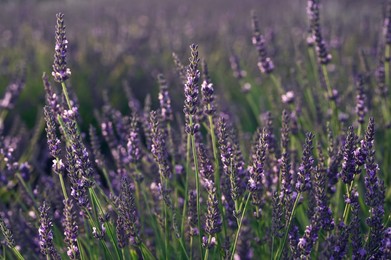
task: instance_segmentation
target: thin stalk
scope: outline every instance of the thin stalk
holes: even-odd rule
[[[194,163],[195,167],[196,189],[197,210],[197,218],[199,234],[199,245],[201,254],[201,258],[203,254],[202,249],[202,237],[201,230],[200,217],[201,213],[200,206],[200,182],[199,177],[198,160],[196,148],[195,139],[194,135],[191,135],[191,139],[193,154]]]
[[[181,239],[179,239],[179,242],[181,246],[182,250],[186,257],[186,259],[189,259],[189,257],[186,251],[186,249]]]
[[[350,204],[346,203],[345,206],[343,214],[343,219],[346,224],[347,222],[350,208]],[[354,181],[354,180],[349,184],[351,185],[346,184],[347,196],[350,197],[350,194],[353,187]]]
[[[270,73],[269,75],[275,87],[276,88],[279,95],[280,96],[284,94],[284,89],[283,89],[281,84],[280,82],[273,73]]]
[[[301,196],[301,192],[299,192],[295,200],[292,211],[289,218],[287,226],[285,232],[284,238],[282,243],[280,246],[275,259],[281,260],[282,252],[284,248],[286,242],[290,227],[293,217],[295,213],[296,208]]]
[[[212,143],[212,147],[214,159],[214,178],[216,189],[217,196],[219,204],[219,209],[221,213],[222,215],[223,213],[223,207],[221,194],[220,179],[220,167],[218,154],[217,141],[214,128],[215,129],[212,116],[208,115],[209,129]],[[223,218],[223,224],[224,236],[227,232],[227,223],[226,218]],[[210,109],[210,104],[208,104],[208,109]]]
[[[385,70],[385,78],[386,88],[389,88],[390,86],[390,63],[389,59],[391,58],[390,56],[391,52],[391,47],[388,43],[385,48],[385,64],[384,62]]]
[[[272,241],[271,250],[270,259],[272,260],[273,259],[274,251],[274,242],[275,238],[273,234],[272,236]]]
[[[337,109],[335,101],[331,100],[329,100],[329,104],[332,110],[332,115],[331,119],[334,132],[337,133],[336,129],[337,130],[340,130],[339,129],[338,110]],[[333,94],[330,82],[326,65],[322,64],[322,70],[323,74],[326,84],[327,88],[328,98],[330,98],[334,95]]]
[[[65,200],[68,200],[67,192],[65,186],[63,177],[61,173],[59,174],[58,174],[60,181],[61,186],[63,194]]]
[[[190,259],[193,259],[193,236],[190,236]]]
[[[189,180],[190,160],[190,149],[191,141],[190,134],[188,134],[187,137],[187,144],[186,149],[187,147],[186,158],[186,167],[185,186],[185,190],[184,197],[185,197],[182,214],[181,233],[181,234],[184,239],[184,229],[186,217],[185,218],[186,214],[188,199]]]
[[[259,125],[259,109],[253,99],[251,94],[249,93],[247,93],[246,96],[246,98],[249,104],[254,117],[255,117],[256,120]]]
[[[109,178],[109,176],[107,172],[106,168],[102,167],[102,172],[105,180],[108,186],[110,193],[114,194],[113,188]]]
[[[106,229],[110,239],[114,247],[114,250],[118,258],[119,260],[120,258],[120,253],[116,242],[115,241],[115,234],[112,229],[110,223],[105,223]],[[89,188],[90,195],[93,202],[97,207],[100,214],[104,216],[104,212],[102,208],[95,192],[93,188]]]
[[[11,248],[13,252],[17,258],[17,259],[22,260],[24,260],[24,258],[20,253],[15,247],[13,247]]]
[[[141,243],[140,247],[142,254],[145,257],[142,259],[150,259],[152,260],[156,259],[151,252],[146,246],[144,243]]]
[[[209,252],[209,247],[207,245],[206,249],[205,256],[204,255],[204,260],[208,260]],[[208,239],[208,243],[206,244],[209,245],[210,244],[212,237],[209,233]]]
[[[70,101],[69,95],[68,94],[67,87],[64,80],[63,82],[62,80],[61,84],[62,88],[62,91],[64,95],[69,109],[71,110],[72,108]]]
[[[165,240],[164,246],[165,250],[165,259],[168,260],[168,238],[169,240],[168,233],[168,217],[167,206],[165,202],[163,202],[164,216],[164,224]]]
[[[27,185],[25,181],[23,179],[19,172],[18,173],[17,171],[16,176],[18,180],[22,185],[26,191],[30,198],[31,198],[34,205],[35,209],[38,209],[38,206],[36,202],[33,194],[31,190]]]
[[[243,219],[247,209],[247,206],[251,196],[248,194],[246,201],[244,205],[244,210],[243,208],[242,214],[240,220],[238,224],[238,228],[237,232],[235,236],[235,240],[234,242],[232,251],[231,256],[231,260],[232,260],[234,259],[234,255],[235,253],[238,240],[241,229],[242,223],[243,223]]]

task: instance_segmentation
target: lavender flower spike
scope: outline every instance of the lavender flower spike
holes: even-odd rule
[[[68,43],[66,36],[64,21],[63,17],[65,17],[63,13],[56,14],[57,20],[55,40],[56,40],[55,49],[53,69],[52,75],[54,78],[54,80],[60,83],[65,81],[69,78],[71,74],[71,70],[67,66],[66,58]]]
[[[218,199],[216,195],[216,188],[213,181],[211,180],[205,180],[206,184],[206,188],[208,193],[207,207],[207,211],[205,225],[205,232],[209,235],[211,236],[211,240],[206,239],[206,237],[203,238],[204,242],[203,245],[206,247],[210,248],[214,246],[215,244],[213,235],[221,231],[222,221],[219,209],[218,203]]]
[[[352,126],[350,126],[347,135],[344,147],[342,168],[341,173],[340,171],[339,176],[345,184],[350,184],[353,180],[354,179],[354,175],[358,173],[356,169],[356,164],[354,156],[355,147],[356,141],[356,137]]]
[[[197,112],[199,105],[199,92],[198,83],[200,76],[200,72],[198,69],[199,58],[198,55],[198,46],[194,44],[190,45],[191,51],[190,63],[187,69],[187,79],[184,90],[185,94],[184,110],[186,122],[186,132],[193,135],[198,130],[199,126],[195,121],[196,119]]]
[[[78,259],[80,254],[79,249],[77,244],[78,228],[76,221],[75,222],[76,217],[75,213],[73,210],[73,205],[71,200],[70,199],[66,199],[65,201],[64,199],[64,218],[63,223],[65,239],[64,240],[66,243],[68,247],[67,248],[67,254],[70,259]]]
[[[4,221],[3,217],[0,214],[0,230],[3,235],[5,239],[5,245],[6,245],[10,248],[16,247],[15,246],[15,241],[13,237],[13,235],[11,231]]]
[[[166,80],[163,74],[159,74],[158,76],[159,90],[159,94],[158,98],[159,98],[161,112],[161,116],[163,121],[172,121],[173,119],[173,114],[171,106],[171,99],[168,90],[168,85]]]
[[[39,241],[40,249],[42,254],[48,256],[48,255],[53,259],[61,259],[57,251],[54,246],[53,241],[53,234],[52,227],[53,225],[51,220],[49,216],[48,217],[49,206],[46,205],[46,202],[43,202],[43,205],[39,208],[40,214],[40,226],[38,230],[39,234]]]
[[[265,44],[265,40],[263,36],[260,32],[259,27],[258,20],[255,14],[256,13],[253,13],[252,18],[253,32],[253,36],[252,41],[258,52],[258,66],[261,72],[266,74],[270,74],[274,69],[274,65],[273,62],[270,57],[267,56]]]
[[[312,142],[314,135],[310,132],[306,134],[305,146],[304,144],[302,162],[299,168],[298,177],[296,185],[296,189],[300,192],[308,191],[312,188],[311,177],[311,173],[314,161],[314,160],[311,154],[312,154],[312,148],[313,150]]]

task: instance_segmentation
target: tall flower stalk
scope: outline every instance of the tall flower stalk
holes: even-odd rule
[[[193,155],[195,170],[196,198],[197,210],[197,216],[198,228],[200,231],[199,240],[200,252],[202,257],[202,246],[201,236],[202,238],[200,219],[200,189],[199,170],[195,137],[195,135],[199,130],[200,125],[197,121],[197,117],[199,106],[199,88],[198,83],[200,76],[200,72],[198,69],[198,64],[200,60],[198,52],[198,46],[194,44],[190,45],[191,52],[190,63],[187,68],[186,76],[187,76],[184,90],[185,94],[184,110],[185,116],[185,130],[188,136],[188,140],[191,140],[191,147]]]

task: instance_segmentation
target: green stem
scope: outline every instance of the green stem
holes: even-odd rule
[[[243,208],[242,214],[240,220],[238,224],[238,228],[237,232],[235,236],[235,240],[234,242],[232,251],[231,256],[231,260],[235,259],[234,258],[235,253],[238,240],[240,234],[241,228],[243,221],[243,219],[247,209],[247,206],[251,196],[251,194],[248,194],[246,201],[244,205],[244,210]]]
[[[334,132],[336,134],[338,129],[339,131],[339,127],[338,112],[336,105],[335,100],[331,100],[330,98],[333,96],[333,91],[330,82],[328,74],[327,67],[325,64],[322,64],[322,70],[325,81],[326,82],[328,97],[330,100],[329,101],[330,108],[332,109],[332,115],[331,120]]]
[[[164,224],[165,240],[164,246],[165,250],[165,259],[167,260],[169,259],[168,254],[169,256],[168,249],[168,241],[169,237],[168,230],[168,219],[167,206],[165,202],[163,202],[164,214]]]
[[[188,199],[189,180],[190,162],[190,149],[191,141],[190,134],[188,134],[187,137],[187,143],[186,164],[186,168],[185,185],[185,189],[184,198],[185,198],[183,207],[182,216],[181,231],[181,235],[184,239],[185,236],[184,235],[185,230],[184,229],[186,217],[185,218],[186,214]]]
[[[63,194],[65,200],[68,200],[67,192],[65,186],[62,174],[60,172],[58,175],[59,177],[62,190]]]
[[[65,82],[66,81],[62,81],[61,83],[62,89],[62,91],[64,95],[69,109],[72,110],[72,106],[70,102],[70,100],[67,89]]]
[[[350,208],[350,204],[346,202],[343,214],[343,219],[346,224],[347,222]],[[350,197],[350,194],[353,187],[354,180],[349,184],[351,185],[346,184],[347,196]]]
[[[254,117],[255,117],[256,120],[259,125],[259,109],[253,99],[251,94],[249,93],[247,93],[246,96],[246,98],[249,104]]]
[[[191,139],[193,155],[195,170],[196,186],[196,190],[197,210],[197,218],[199,234],[199,245],[201,254],[201,258],[203,254],[202,249],[202,236],[200,220],[201,211],[200,208],[200,182],[199,177],[198,160],[196,148],[195,139],[194,135],[191,135]]]
[[[15,247],[13,247],[11,248],[13,252],[17,258],[17,259],[22,260],[24,260],[24,258],[20,253]]]
[[[24,188],[29,196],[31,198],[34,205],[35,209],[38,209],[38,206],[36,202],[33,194],[29,187],[28,187],[26,183],[23,179],[19,172],[17,172],[16,175],[17,178]]]
[[[210,244],[212,237],[209,233],[208,240],[208,241],[205,254],[204,259],[204,260],[208,260],[209,253],[209,249],[208,245]]]
[[[389,59],[391,58],[390,56],[391,52],[391,47],[388,43],[385,48],[385,65],[384,63],[385,69],[385,78],[386,88],[389,88],[390,84],[390,63]]]
[[[120,257],[120,253],[116,242],[115,239],[115,234],[112,229],[110,223],[108,223],[106,222],[105,224],[107,232],[112,243],[116,254],[118,259],[122,259]],[[100,215],[101,214],[103,217],[104,213],[103,208],[102,208],[95,192],[93,188],[89,188],[90,195],[93,203],[97,206]]]
[[[270,259],[272,260],[273,259],[274,251],[274,242],[275,238],[273,234],[272,236],[272,241],[271,250]]]
[[[273,85],[274,83],[276,90],[277,88],[277,93],[278,93],[280,97],[284,94],[284,89],[282,87],[280,82],[273,73],[271,73],[269,74],[272,81],[273,81]]]
[[[295,200],[292,211],[289,218],[285,232],[284,238],[282,243],[280,246],[275,259],[281,260],[282,252],[284,248],[286,242],[290,227],[293,217],[295,213],[296,208],[301,196],[301,192],[299,192]]]
[[[190,236],[190,259],[193,259],[193,236]]]

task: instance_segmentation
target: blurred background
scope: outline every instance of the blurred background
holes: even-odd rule
[[[262,80],[257,68],[257,53],[251,42],[252,31],[251,24],[251,10],[255,11],[260,21],[261,30],[266,38],[268,51],[274,60],[277,73],[283,80],[283,84],[289,85],[296,84],[291,80],[295,72],[295,65],[304,59],[308,25],[306,13],[306,0],[285,0],[271,1],[249,0],[234,1],[220,0],[209,1],[151,0],[136,1],[116,0],[107,1],[97,0],[82,1],[70,0],[65,1],[39,0],[0,0],[0,98],[9,83],[25,75],[26,86],[12,113],[12,117],[19,117],[31,128],[39,115],[44,101],[44,94],[41,77],[43,72],[51,75],[51,65],[53,61],[55,16],[57,12],[64,12],[69,44],[68,63],[72,71],[70,83],[75,91],[81,105],[81,116],[86,123],[93,121],[91,110],[101,104],[103,90],[107,90],[108,95],[114,105],[119,109],[126,109],[127,102],[123,89],[124,84],[128,84],[134,94],[142,103],[148,93],[151,93],[152,101],[156,104],[158,88],[156,75],[161,72],[167,77],[173,97],[174,107],[182,108],[182,84],[175,71],[172,53],[176,53],[185,65],[189,55],[188,47],[192,42],[199,45],[201,56],[207,60],[213,81],[218,83],[216,87],[221,96],[234,101],[241,88],[232,74],[229,60],[234,54],[238,57],[243,70],[247,72],[251,84],[256,85]],[[347,1],[329,0],[323,1],[321,17],[324,35],[334,55],[333,64],[339,68],[334,74],[351,74],[356,60],[352,59],[362,50],[375,56],[381,34],[384,11],[384,1],[376,0]],[[349,83],[341,81],[341,85]],[[337,65],[344,63],[343,67]]]

